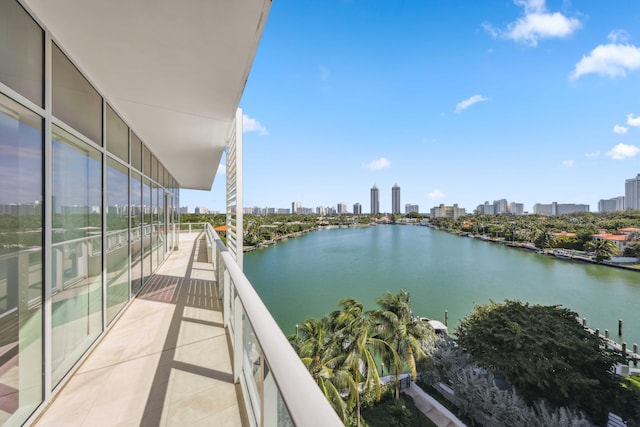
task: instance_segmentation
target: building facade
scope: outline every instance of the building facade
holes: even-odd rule
[[[440,204],[438,207],[434,207],[430,209],[431,216],[435,218],[440,217],[456,219],[467,214],[465,208],[459,208],[457,204],[455,204],[452,206],[445,206],[444,204]]]
[[[603,199],[599,200],[598,205],[598,212],[607,212],[624,211],[624,203],[625,197],[621,196],[609,199]]]
[[[363,214],[362,213],[362,207],[360,203],[356,202],[353,206],[353,213],[357,215]]]
[[[419,213],[419,205],[407,204],[405,206],[405,214],[414,213]]]
[[[77,2],[62,0],[54,4],[37,0],[3,0],[0,4],[0,168],[3,178],[0,194],[2,210],[0,253],[0,339],[2,346],[0,377],[4,404],[0,410],[0,425],[22,425],[55,396],[87,351],[108,328],[178,244],[179,188],[210,189],[216,168],[235,123],[237,108],[270,3],[241,1],[242,5],[197,5],[187,12],[192,27],[186,28],[174,18],[185,9],[175,4],[154,12],[154,30],[150,30],[147,9],[157,8],[150,2]],[[241,58],[226,70],[194,55],[194,64],[182,55],[179,79],[170,79],[169,70],[184,47],[216,40],[208,28],[223,15],[234,20],[227,35],[233,46],[210,46],[212,62],[222,62],[216,54],[229,51]],[[209,152],[195,151],[195,146],[212,148]],[[215,98],[214,107],[205,103]],[[203,72],[197,80],[192,73]]]
[[[627,179],[625,182],[625,197],[624,195],[625,210],[640,210],[640,172],[635,178]]]
[[[397,183],[392,187],[392,213],[395,214],[400,214],[401,212],[400,205],[401,207],[401,193],[400,195],[401,190]]]
[[[568,214],[580,212],[589,212],[589,205],[583,204],[562,204],[555,202],[550,203],[552,204],[543,204],[537,203],[533,206],[533,210],[534,214],[549,215],[551,216]]]
[[[370,193],[370,213],[375,215],[380,213],[379,191],[378,187],[375,185],[371,188]]]

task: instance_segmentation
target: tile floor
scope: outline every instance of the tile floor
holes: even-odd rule
[[[212,266],[206,262],[206,248],[196,233],[180,236],[180,249],[173,252],[76,372],[35,424],[40,427],[63,426],[240,426],[245,425],[239,388],[233,382],[227,337],[222,325],[222,314],[214,285]]]

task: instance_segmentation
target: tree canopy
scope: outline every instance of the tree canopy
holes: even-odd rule
[[[481,365],[493,372],[503,375],[510,384],[515,387],[530,405],[543,398],[557,407],[563,406],[583,411],[597,423],[602,423],[610,411],[629,419],[638,417],[640,405],[639,397],[623,386],[620,378],[611,372],[611,367],[623,360],[621,354],[607,348],[602,340],[584,329],[577,320],[577,314],[568,309],[557,306],[530,305],[508,300],[502,304],[494,303],[476,306],[473,312],[461,321],[456,333],[459,345],[470,354]]]

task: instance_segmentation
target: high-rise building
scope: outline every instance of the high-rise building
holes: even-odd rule
[[[496,214],[505,214],[509,213],[508,208],[508,201],[505,199],[499,199],[501,200],[496,200],[493,202],[495,215]]]
[[[362,207],[360,203],[356,202],[353,206],[353,213],[357,215],[363,214],[362,213]]]
[[[407,204],[405,206],[405,214],[414,213],[419,213],[419,205]]]
[[[456,220],[460,217],[466,215],[466,211],[465,208],[459,208],[457,204],[455,204],[452,206],[445,206],[444,204],[440,204],[438,207],[434,207],[430,209],[431,216],[435,218],[440,217],[451,218]]]
[[[375,185],[371,188],[370,193],[370,200],[371,208],[370,213],[373,214],[379,214],[380,212],[379,197],[379,191],[378,187]]]
[[[598,205],[598,212],[611,212],[620,211],[624,210],[624,203],[625,197],[622,196],[609,199],[603,199],[599,200]]]
[[[348,213],[347,208],[347,204],[345,203],[338,203],[337,206],[337,213],[340,214],[346,214]]]
[[[625,210],[632,210],[630,209],[640,210],[640,172],[635,178],[627,179],[625,182],[625,194],[624,198]]]
[[[392,187],[392,213],[395,214],[399,214],[401,213],[400,206],[400,188],[397,183]]]
[[[524,213],[524,204],[522,203],[510,202],[509,205],[509,213],[513,214],[514,215],[523,215]]]
[[[301,213],[297,211],[299,211],[301,207],[301,203],[299,202],[292,202],[291,214],[294,214]]]
[[[534,214],[552,215],[553,216],[557,215],[561,215],[579,212],[589,212],[589,205],[583,204],[562,204],[555,202],[550,203],[552,204],[544,204],[536,203],[533,207]]]

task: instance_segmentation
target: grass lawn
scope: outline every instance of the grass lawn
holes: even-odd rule
[[[406,407],[406,412],[407,416],[406,423],[402,423],[402,417],[397,415],[398,409],[395,408],[395,402],[393,398],[363,412],[362,417],[370,427],[408,426],[421,427],[438,427],[416,408],[411,397],[402,394],[400,402]]]

